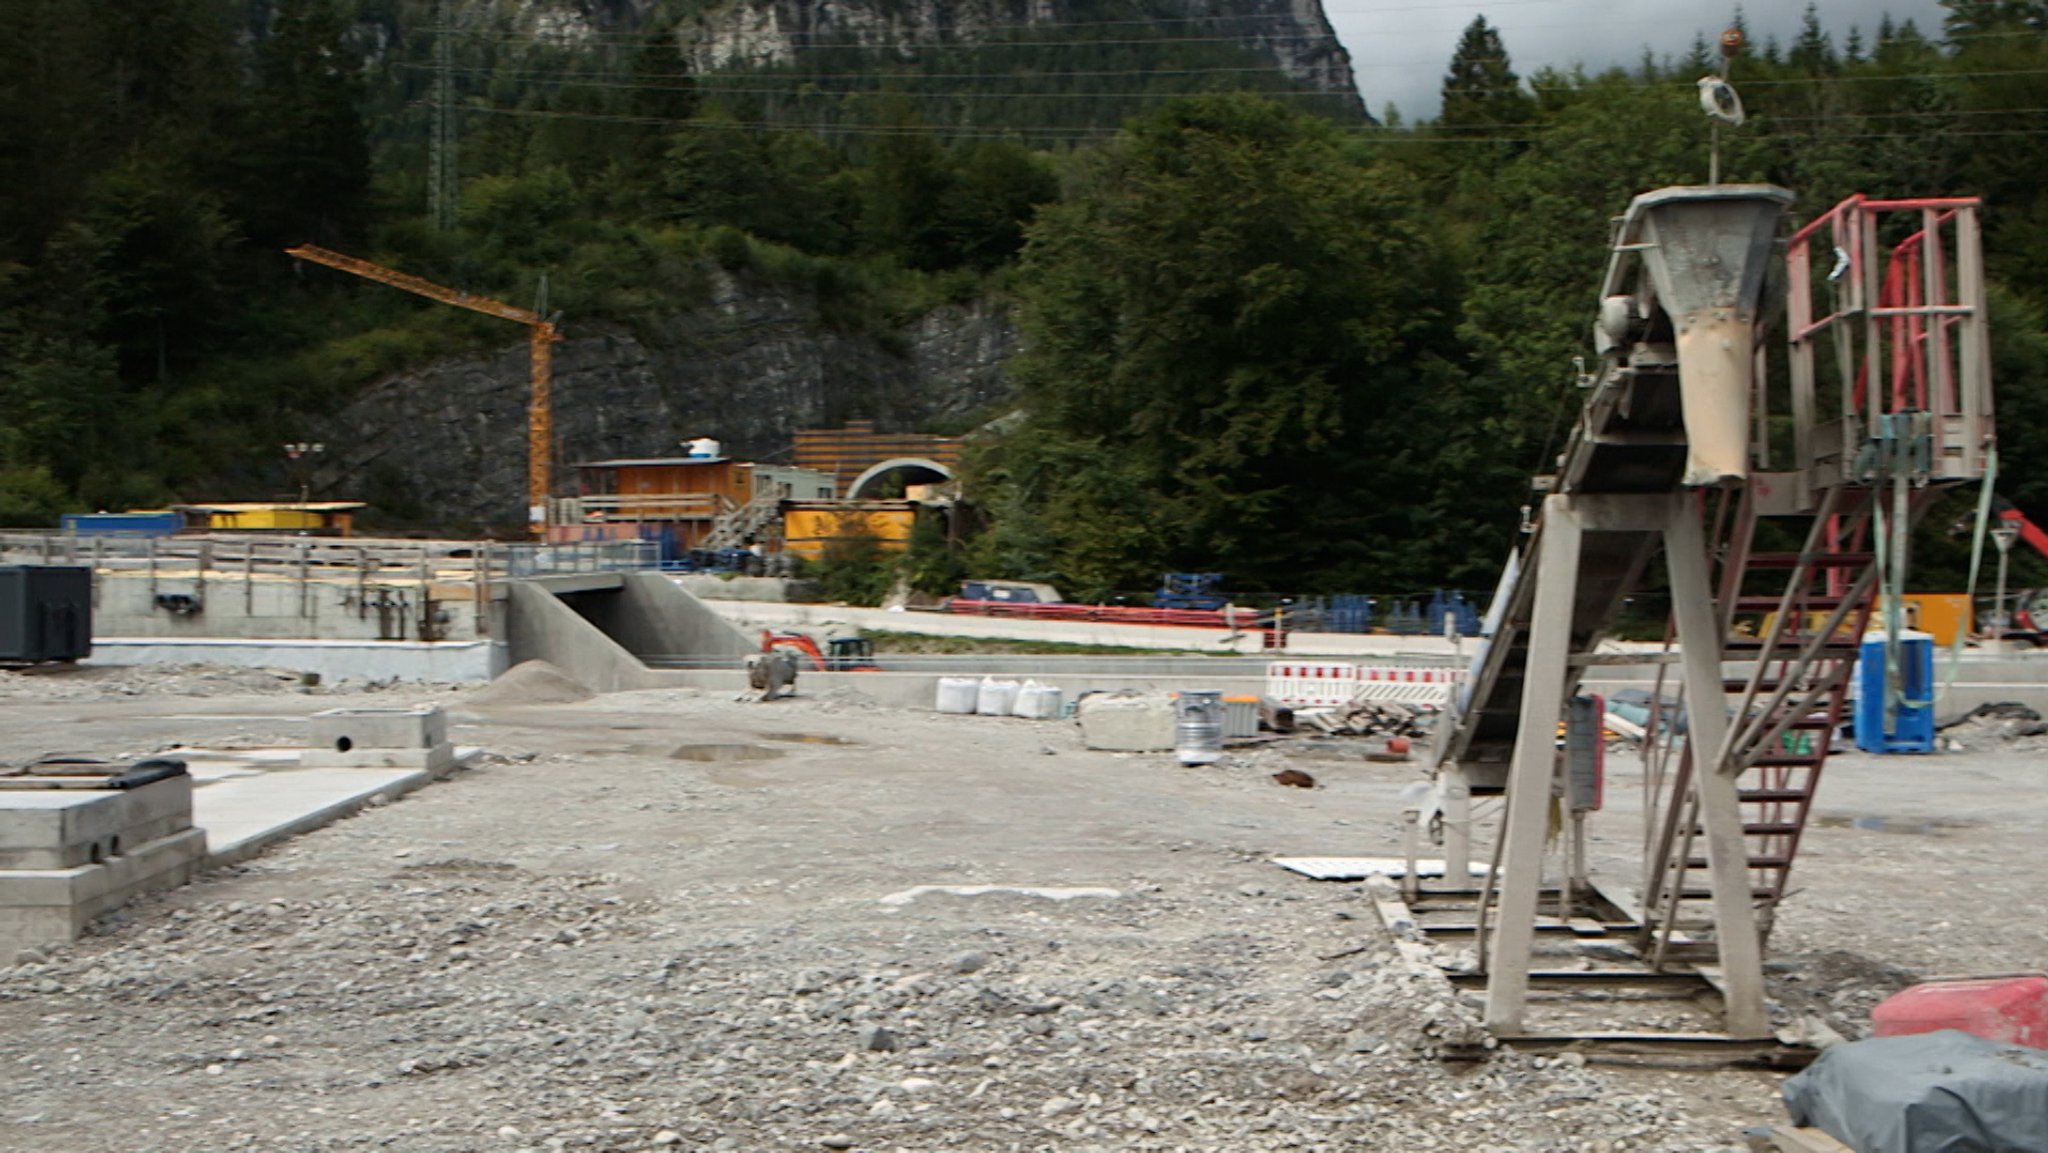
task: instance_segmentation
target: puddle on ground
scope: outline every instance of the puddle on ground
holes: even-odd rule
[[[1899,834],[1940,836],[1976,826],[1981,822],[1968,820],[1945,818],[1863,816],[1854,817],[1837,816],[1820,816],[1815,819],[1820,827],[1854,829]]]
[[[783,751],[755,745],[736,743],[709,743],[705,744],[686,744],[673,749],[668,755],[673,759],[696,762],[713,763],[728,763],[777,759],[784,755]]]
[[[852,746],[860,743],[856,741],[832,735],[789,732],[769,732],[759,734],[761,738],[772,742],[817,745],[842,746]]]

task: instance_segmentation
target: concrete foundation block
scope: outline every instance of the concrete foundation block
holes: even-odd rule
[[[206,859],[206,839],[203,830],[188,829],[147,842],[101,863],[63,870],[0,870],[0,952],[73,940],[94,920],[139,895],[184,884],[194,876]]]
[[[447,724],[444,712],[437,707],[422,708],[350,708],[327,710],[310,717],[308,743],[310,748],[345,753],[361,750],[415,750],[428,749],[447,744]]]
[[[1175,744],[1175,713],[1172,699],[1165,693],[1109,694],[1089,696],[1079,702],[1076,714],[1086,747],[1099,750],[1145,752],[1172,750]]]
[[[192,778],[183,775],[124,790],[0,790],[0,869],[53,870],[79,867],[122,855],[131,848],[192,827]]]

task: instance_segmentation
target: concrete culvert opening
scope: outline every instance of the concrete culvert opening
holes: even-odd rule
[[[943,464],[924,458],[895,458],[877,464],[865,471],[848,486],[847,495],[848,499],[900,499],[909,485],[937,484],[953,479],[953,472]]]
[[[336,738],[335,745],[336,750],[344,753],[350,751],[353,747],[353,743],[350,737],[344,736]]]

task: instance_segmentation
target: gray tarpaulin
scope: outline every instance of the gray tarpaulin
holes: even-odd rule
[[[1817,1127],[1859,1153],[2048,1153],[2048,1051],[1986,1041],[1954,1029],[1919,1035],[1872,1039],[1831,1047],[1806,1070],[1784,1083],[1782,1094],[1795,1125]]]

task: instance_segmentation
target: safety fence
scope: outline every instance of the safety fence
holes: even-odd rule
[[[366,575],[385,582],[410,580],[446,584],[657,568],[660,554],[652,541],[615,540],[550,543],[211,534],[160,536],[103,535],[50,532],[0,533],[0,564],[86,565],[101,571],[157,574],[175,572],[214,577],[289,577],[295,579],[353,579]]]
[[[1466,676],[1465,669],[1435,666],[1322,662],[1274,662],[1267,665],[1266,697],[1293,707],[1340,707],[1359,701],[1402,703],[1433,709],[1443,708]]]

